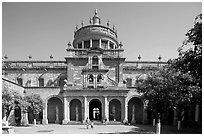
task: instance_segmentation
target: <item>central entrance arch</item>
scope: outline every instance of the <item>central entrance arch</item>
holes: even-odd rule
[[[92,120],[101,120],[102,112],[101,103],[98,99],[94,99],[90,101],[89,106],[89,119]]]

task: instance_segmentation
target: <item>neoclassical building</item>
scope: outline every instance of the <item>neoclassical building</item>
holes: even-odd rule
[[[68,43],[67,51],[67,55],[64,60],[58,61],[48,60],[50,61],[35,61],[31,60],[25,61],[9,61],[8,59],[4,59],[3,64],[3,78],[5,82],[13,83],[14,85],[19,86],[25,95],[34,94],[39,94],[43,100],[44,106],[43,111],[38,118],[43,124],[54,123],[68,124],[74,123],[83,123],[87,117],[93,120],[100,122],[106,119],[108,123],[120,122],[139,123],[146,123],[150,121],[151,117],[151,111],[148,110],[147,103],[136,90],[137,82],[139,78],[146,78],[146,76],[149,72],[157,70],[167,63],[159,60],[153,62],[141,61],[139,56],[137,61],[125,61],[123,54],[123,44],[119,42],[115,27],[110,27],[109,21],[105,26],[102,24],[96,10],[95,15],[90,20],[90,24],[85,26],[82,21],[82,27],[78,28],[77,25],[74,35],[74,39],[72,43]],[[30,123],[34,120],[32,115],[28,110],[27,118]],[[167,119],[174,120],[174,113],[166,115]]]

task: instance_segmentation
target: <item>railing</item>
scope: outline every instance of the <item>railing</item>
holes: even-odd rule
[[[123,57],[122,53],[121,53],[118,51],[113,51],[115,50],[111,51],[105,51],[104,49],[103,53],[103,57],[106,58],[108,57],[113,58],[111,57],[115,58],[119,57],[119,58]]]
[[[2,65],[3,69],[14,68],[66,68],[66,66],[65,61],[4,61]]]
[[[123,66],[123,69],[126,70],[133,70],[144,69],[151,70],[155,70],[168,64],[166,63],[168,62],[154,61],[126,61]]]

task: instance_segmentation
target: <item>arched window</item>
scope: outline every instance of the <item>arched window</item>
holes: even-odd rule
[[[88,83],[93,83],[93,81],[94,79],[92,74],[89,74],[87,80],[90,82]]]
[[[98,57],[97,56],[93,56],[92,60],[92,64],[94,64],[94,65],[98,64]]]
[[[101,81],[102,79],[103,81],[103,75],[101,74],[100,73],[97,77],[97,82],[100,83]]]
[[[93,56],[92,59],[92,68],[94,69],[98,69],[98,61],[99,61],[97,56]]]

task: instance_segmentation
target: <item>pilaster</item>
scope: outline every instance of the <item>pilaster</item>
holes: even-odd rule
[[[73,84],[73,64],[72,66],[71,62],[69,62],[67,68],[67,86],[72,86]]]

